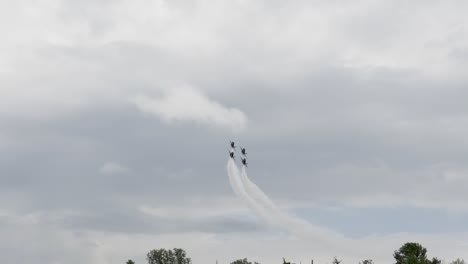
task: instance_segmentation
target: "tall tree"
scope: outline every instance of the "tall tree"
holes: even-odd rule
[[[186,251],[180,248],[174,248],[173,251],[174,251],[175,263],[173,264],[189,264],[191,263],[191,259],[186,256]]]
[[[409,243],[404,244],[400,249],[394,252],[394,257],[396,261],[396,264],[427,264],[427,255],[426,257],[427,250],[418,243],[409,242]]]
[[[191,259],[187,257],[186,253],[183,249],[177,248],[172,249],[174,250],[167,250],[162,248],[160,249],[154,249],[150,251],[147,255],[147,258],[148,264],[191,264]]]
[[[249,261],[248,262],[247,258],[243,258],[245,259],[239,259],[232,262],[229,264],[251,264],[253,263]],[[255,262],[253,264],[259,264],[261,263]]]
[[[148,264],[168,264],[167,261],[167,254],[168,254],[166,249],[157,249],[159,250],[153,249],[147,254],[147,258]]]
[[[427,257],[427,249],[422,246],[421,244],[412,242],[408,242],[403,245],[400,249],[394,252],[394,257],[396,261],[396,264],[441,264],[441,260],[433,257],[430,261]]]

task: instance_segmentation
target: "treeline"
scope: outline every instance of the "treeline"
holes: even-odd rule
[[[419,243],[409,242],[400,247],[398,250],[394,251],[393,256],[395,260],[395,264],[446,264],[436,257],[429,258],[427,255],[427,249],[420,244]],[[192,264],[191,260],[183,249],[179,248],[169,249],[169,250],[161,248],[162,249],[154,249],[147,253],[146,259],[148,264]],[[261,264],[257,262],[250,262],[245,258],[243,259],[239,259],[232,262],[229,264]],[[448,263],[449,264],[465,264],[464,260],[459,258]],[[361,264],[374,264],[373,259],[366,259],[358,263]],[[338,260],[335,256],[331,262],[333,264],[344,264],[342,260]],[[125,264],[135,264],[134,260],[128,260]],[[283,264],[291,264],[287,262],[283,258]]]

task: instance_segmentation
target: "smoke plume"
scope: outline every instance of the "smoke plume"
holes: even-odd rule
[[[267,223],[270,224],[268,215],[266,211],[251,198],[247,193],[243,185],[239,176],[239,172],[238,168],[233,159],[229,159],[227,166],[227,170],[231,187],[236,195],[238,197],[243,200],[244,203],[248,206],[250,210],[254,213],[261,219]]]
[[[306,221],[288,213],[284,212],[278,208],[275,204],[255,183],[251,181],[247,174],[245,166],[242,167],[242,173],[239,173],[238,167],[231,158],[228,162],[228,173],[231,185],[236,195],[242,199],[252,211],[256,214],[270,226],[282,229],[288,232],[295,237],[305,239],[319,239],[322,244],[333,245],[335,248],[339,245],[348,240],[336,232],[314,225]]]

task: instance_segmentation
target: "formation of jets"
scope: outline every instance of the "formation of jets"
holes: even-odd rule
[[[230,141],[230,145],[231,149],[229,152],[230,157],[233,159],[235,159],[234,153],[236,146],[234,141]],[[241,158],[242,164],[247,167],[248,164],[246,158],[247,152],[246,154],[246,149],[241,147],[241,152],[244,157],[245,158]]]

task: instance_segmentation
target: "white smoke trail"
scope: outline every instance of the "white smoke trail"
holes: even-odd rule
[[[276,223],[281,225],[283,228],[285,227],[294,234],[301,237],[311,235],[315,236],[318,235],[324,235],[324,228],[319,228],[313,225],[312,224],[280,210],[262,190],[254,183],[250,180],[248,176],[244,165],[242,168],[241,180],[243,184],[248,195],[260,206],[266,209],[269,214],[269,219],[273,219]],[[326,235],[330,235],[328,231]]]
[[[242,168],[241,179],[243,183],[248,194],[250,194],[253,198],[255,200],[263,206],[274,212],[279,211],[277,207],[263,191],[254,183],[250,180],[247,174],[245,165],[244,167],[243,165]]]
[[[286,213],[280,210],[262,190],[248,178],[244,165],[240,176],[237,166],[232,159],[228,163],[228,171],[231,184],[236,195],[243,199],[252,211],[258,215],[270,225],[287,231],[299,238],[319,240],[323,246],[325,244],[330,246],[343,248],[337,244],[343,245],[342,242],[348,241],[344,237],[337,233],[321,227],[316,226],[308,222]]]
[[[267,219],[269,218],[267,212],[252,199],[247,193],[241,180],[239,176],[239,172],[238,168],[233,159],[229,158],[227,165],[227,170],[231,187],[236,195],[243,200],[246,205],[260,218],[267,223],[271,225],[271,222]]]

